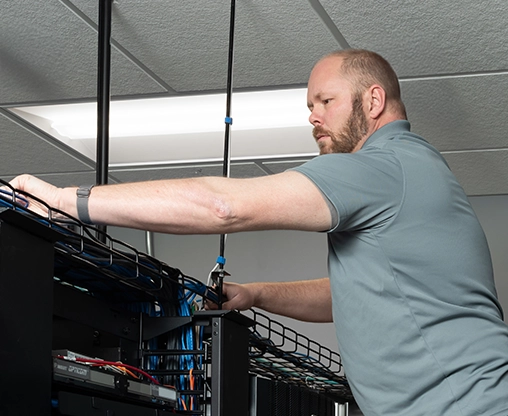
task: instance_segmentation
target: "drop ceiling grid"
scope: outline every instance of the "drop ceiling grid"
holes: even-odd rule
[[[352,46],[375,50],[387,58],[394,66],[400,77],[407,77],[432,74],[494,71],[508,69],[508,3],[504,0],[493,0],[488,2],[427,0],[423,1],[390,1],[364,0],[360,2],[352,2],[345,0],[322,0],[323,4],[335,23]]]
[[[388,58],[402,77],[402,89],[414,131],[423,135],[442,151],[469,195],[508,194],[507,124],[504,109],[508,107],[503,95],[508,83],[505,73],[454,79],[453,73],[504,71],[508,68],[507,38],[508,4],[505,0],[463,3],[432,0],[424,2],[322,0],[322,4],[351,45],[376,50]],[[97,34],[58,0],[39,2],[21,0],[5,2],[2,6],[0,65],[0,104],[90,98],[96,95]],[[224,89],[226,61],[229,2],[174,1],[169,10],[167,1],[143,2],[124,0],[113,4],[113,37],[146,65],[178,90],[187,91]],[[237,29],[235,55],[235,87],[304,84],[315,59],[338,46],[306,1],[240,0],[237,4]],[[59,187],[95,181],[95,173],[29,131],[0,116],[0,128],[2,132],[2,178],[25,172],[37,173]],[[113,48],[112,85],[113,96],[161,93],[161,88],[135,65]],[[97,21],[97,1],[74,0],[92,20]],[[120,180],[140,177],[139,171],[122,173]],[[147,177],[175,174],[175,170],[164,173],[154,171],[141,174]],[[420,79],[416,76],[451,74],[444,78]],[[179,173],[186,175],[195,168],[184,168]],[[252,173],[247,168],[237,174]]]
[[[181,91],[224,90],[226,86],[227,60],[229,41],[229,2],[220,1],[204,2],[196,0],[174,3],[169,7],[167,2],[154,2],[149,5],[135,1],[124,1],[113,4],[113,37],[175,89]],[[306,1],[296,3],[287,1],[257,2],[236,2],[234,84],[236,88],[305,84],[312,65],[322,54],[339,47]],[[92,1],[74,0],[75,4],[94,20],[97,12]]]
[[[181,2],[143,2],[128,0],[113,3],[112,28],[111,36],[137,58],[175,89],[183,90],[178,77],[187,78],[190,74],[201,73],[200,82],[211,80],[205,69],[209,64],[214,70],[218,62],[227,61],[227,32],[222,36],[217,36],[227,28],[222,11],[227,12],[228,4],[217,0],[204,2],[189,1]],[[94,21],[97,21],[97,2],[77,0],[72,2]],[[195,87],[188,90],[200,89]]]
[[[0,28],[0,36],[2,40],[2,47],[0,51],[0,82],[2,86],[0,93],[0,105],[13,105],[17,103],[47,102],[96,97],[97,93],[96,81],[98,48],[98,35],[60,2],[54,1],[36,2],[25,0],[2,4],[2,24]],[[112,95],[122,95],[143,94],[161,92],[161,88],[144,73],[114,49],[112,55]]]
[[[317,60],[326,53],[340,47],[306,0],[297,2],[289,0],[266,2],[238,2],[238,24],[237,28],[238,40],[235,50],[235,66],[236,70],[235,81],[241,86],[298,84],[306,85],[310,71]]]

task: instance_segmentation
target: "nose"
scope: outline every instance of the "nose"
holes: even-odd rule
[[[315,106],[311,111],[311,113],[309,117],[309,122],[314,126],[323,124],[322,123],[322,116]]]

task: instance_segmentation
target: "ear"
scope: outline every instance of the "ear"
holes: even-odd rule
[[[380,85],[374,84],[366,91],[367,99],[368,100],[366,109],[368,110],[368,114],[372,119],[376,119],[382,114],[385,109],[386,105],[386,93],[384,89]]]

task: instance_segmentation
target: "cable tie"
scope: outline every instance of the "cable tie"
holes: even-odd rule
[[[228,124],[232,125],[233,124],[233,120],[232,117],[225,117],[225,123]]]
[[[222,256],[218,256],[217,261],[217,263],[221,265],[225,265],[226,259]]]

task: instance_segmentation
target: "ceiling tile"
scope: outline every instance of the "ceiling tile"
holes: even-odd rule
[[[35,2],[27,0],[9,1],[2,5],[0,36],[2,43],[0,50],[0,82],[2,86],[0,93],[0,104],[7,105],[18,103],[42,102],[93,98],[97,96],[97,87],[98,35],[61,3],[56,1]],[[130,61],[117,51],[112,50],[111,95],[126,95],[156,93],[165,91]]]
[[[508,90],[508,73],[501,75],[478,76],[437,79],[431,79],[401,82],[402,92],[406,104],[408,116],[414,132],[422,135],[441,151],[504,148],[508,148],[508,118],[505,113],[508,106],[508,96],[499,92]]]
[[[127,49],[178,91],[225,90],[227,83],[230,14],[230,3],[218,0],[204,2],[200,0],[168,3],[164,1],[151,2],[149,7],[135,0],[125,0],[113,4],[113,23],[112,36]],[[310,70],[317,59],[328,51],[337,49],[338,45],[313,11],[308,2],[280,1],[257,1],[237,2],[235,24],[234,55],[234,88],[306,84]],[[97,13],[95,3],[87,0],[76,0],[73,2],[95,20]]]
[[[487,3],[471,1],[466,2],[433,0],[404,2],[393,0],[388,1],[364,0],[360,2],[353,2],[346,0],[322,0],[323,5],[352,47],[371,49],[380,53],[391,62],[401,78],[432,74],[504,70],[508,68],[508,24],[506,23],[508,14],[508,3],[504,0],[492,0]]]

